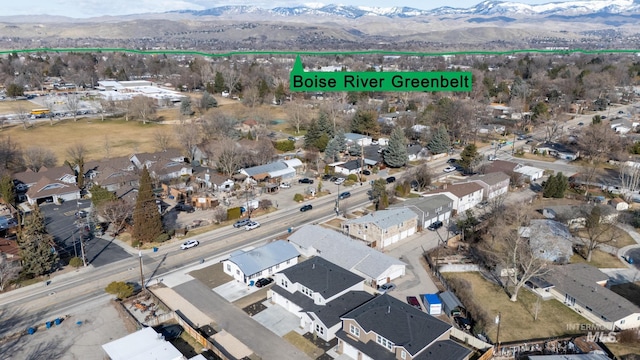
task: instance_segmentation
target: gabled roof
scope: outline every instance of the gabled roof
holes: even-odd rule
[[[344,134],[347,141],[357,141],[357,140],[370,138],[370,137],[365,135],[353,133],[346,133]]]
[[[417,155],[421,152],[423,148],[421,145],[415,144],[414,145],[410,145],[407,147],[407,151],[408,155]]]
[[[180,171],[183,168],[192,168],[189,164],[184,162],[176,161],[169,159],[161,159],[152,165],[149,170],[153,171],[157,175],[165,175]]]
[[[502,160],[495,160],[486,166],[484,170],[486,174],[497,172],[503,172],[507,174],[513,172],[519,164],[514,162]]]
[[[80,192],[78,188],[75,184],[71,184],[65,183],[61,181],[53,181],[43,176],[36,184],[28,188],[27,195],[32,199],[37,199],[50,196],[57,195],[67,194],[75,192]]]
[[[466,358],[471,352],[471,350],[451,340],[442,340],[434,343],[417,356],[412,359],[417,360],[440,360],[444,359],[451,360],[461,360]]]
[[[30,170],[14,174],[13,177],[18,180],[25,184],[34,184],[40,181],[42,177],[46,177],[51,180],[61,180],[66,177],[73,177],[75,180],[75,175],[73,171],[67,166],[61,166],[50,168],[42,166],[37,173]]]
[[[352,239],[336,231],[316,225],[305,225],[289,236],[288,240],[293,243],[302,248],[312,248],[318,251],[317,255],[341,267],[375,280],[392,266],[404,266],[406,264],[399,260],[373,249],[358,241]]]
[[[280,272],[284,275],[293,283],[298,283],[314,292],[320,293],[325,300],[359,283],[364,281],[364,278],[355,274],[328,261],[321,257],[316,256],[306,261],[297,264]]]
[[[420,218],[423,214],[428,217],[435,213],[437,209],[442,209],[444,212],[452,210],[453,206],[453,200],[445,195],[440,194],[431,196],[409,199],[390,205],[391,208],[407,207],[410,211],[416,207],[423,212],[415,212]]]
[[[633,314],[640,314],[640,308],[628,300],[605,287],[597,283],[608,280],[608,276],[596,268],[590,265],[582,263],[563,265],[553,267],[549,273],[544,275],[544,279],[549,282],[562,294],[568,294],[584,307],[589,307],[591,312],[598,316],[602,316],[607,321],[617,321]]]
[[[288,169],[288,165],[281,161],[277,161],[272,163],[251,167],[243,169],[248,176],[253,176],[261,174],[266,174],[282,170]]]
[[[173,149],[168,149],[165,151],[150,153],[143,153],[133,154],[130,158],[132,161],[134,157],[144,166],[148,162],[154,163],[160,160],[165,160],[176,159],[180,158],[184,159],[184,157],[179,150]]]
[[[353,159],[355,160],[350,160],[346,162],[339,165],[337,165],[348,170],[355,170],[361,168],[362,165],[364,161],[362,161],[359,159]]]
[[[229,257],[228,261],[235,263],[245,275],[249,276],[291,259],[298,257],[299,253],[294,246],[283,240],[278,240],[245,252],[242,251],[234,253]]]
[[[352,319],[366,332],[373,332],[387,339],[396,345],[402,347],[413,356],[421,351],[451,329],[451,325],[386,294],[383,294],[345,314],[342,319]]]
[[[99,173],[94,177],[93,182],[101,186],[108,186],[106,185],[125,183],[137,180],[140,178],[132,171],[123,170],[117,169],[110,167],[101,167],[97,172]]]
[[[479,191],[483,191],[483,187],[474,182],[470,182],[466,183],[459,183],[448,185],[444,188],[428,192],[426,194],[444,193],[448,192],[459,198],[472,194]]]
[[[409,209],[405,208],[396,208],[392,209],[389,209],[377,211],[363,216],[359,218],[348,220],[343,224],[373,224],[381,229],[387,229],[391,227],[396,226],[403,222],[409,221],[418,217],[415,213]]]
[[[341,322],[341,316],[366,302],[371,300],[374,296],[368,292],[362,291],[350,291],[344,294],[343,294],[324,305],[318,305],[312,304],[311,306],[303,308],[304,311],[312,314],[320,320],[326,327],[331,327]]]
[[[465,180],[465,182],[472,181],[480,181],[486,184],[491,187],[505,181],[509,182],[510,178],[506,173],[502,172],[491,172],[493,173],[481,174],[477,174],[470,177]]]

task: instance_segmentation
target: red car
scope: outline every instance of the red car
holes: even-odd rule
[[[413,296],[407,296],[407,303],[417,309],[422,311],[422,308],[417,297]]]

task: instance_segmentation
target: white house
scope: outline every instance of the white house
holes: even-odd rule
[[[357,174],[361,171],[364,164],[365,164],[364,160],[359,159],[350,160],[339,164],[334,166],[334,172],[345,175]]]
[[[342,225],[343,231],[349,235],[361,239],[369,244],[373,248],[383,249],[412,235],[417,231],[418,221],[418,215],[414,212],[408,209],[402,208],[394,208],[392,209],[380,210],[361,217],[345,221]]]
[[[278,240],[248,251],[239,250],[231,254],[229,258],[223,261],[223,271],[227,274],[231,276],[237,281],[242,282],[247,284],[260,278],[271,276],[277,272],[288,268],[297,264],[299,254],[295,247],[286,241]]]
[[[299,317],[301,328],[316,335],[326,341],[332,340],[341,326],[340,316],[345,313],[371,299],[373,295],[364,291],[364,278],[334,264],[321,257],[316,256],[274,275],[274,286],[269,290],[267,298],[271,298],[271,302],[280,306]]]
[[[162,360],[183,360],[185,358],[180,351],[151,327],[146,327],[133,333],[121,338],[102,345],[103,349],[111,360],[153,359]]]
[[[307,225],[302,227],[289,236],[288,240],[304,257],[319,256],[337,265],[365,278],[365,282],[372,287],[390,282],[405,275],[406,269],[406,263],[369,247],[360,241],[354,240],[336,231],[315,225]]]
[[[483,195],[486,200],[490,200],[507,193],[509,188],[510,181],[510,177],[506,174],[502,172],[493,172],[495,173],[482,174],[478,174],[467,178],[465,182],[474,182],[480,185],[483,189]]]
[[[443,194],[454,200],[453,209],[460,213],[472,208],[483,200],[484,188],[475,182],[466,182],[468,183],[447,184],[441,189],[440,189],[425,193],[421,196],[427,197],[439,194]]]
[[[371,145],[372,141],[372,138],[368,136],[360,134],[352,133],[345,133],[345,137],[346,139],[348,144],[358,144],[361,146],[367,146]]]

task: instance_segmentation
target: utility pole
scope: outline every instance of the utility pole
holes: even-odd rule
[[[140,250],[139,252],[139,261],[140,273],[141,285],[144,290],[146,290],[146,287],[144,282],[143,267],[142,258],[142,254]]]
[[[495,319],[496,324],[498,325],[497,330],[497,335],[496,339],[497,347],[497,353],[499,353],[500,349],[500,342],[499,338],[500,332],[501,314],[500,312],[499,312]]]
[[[74,257],[77,257],[77,248],[76,243],[75,234],[72,230],[71,234],[73,239],[74,255]]]
[[[86,267],[87,267],[86,257],[85,254],[83,242],[83,238],[81,234],[80,237],[81,254],[83,262],[83,266]]]

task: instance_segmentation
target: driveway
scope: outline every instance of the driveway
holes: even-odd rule
[[[228,282],[213,289],[213,291],[221,296],[231,303],[242,298],[262,289],[255,286],[249,286],[238,281],[233,280]]]
[[[290,332],[298,329],[300,334],[304,333],[300,326],[300,319],[296,316],[279,305],[273,304],[268,300],[262,303],[268,308],[251,317],[256,321],[277,335],[281,337]]]

